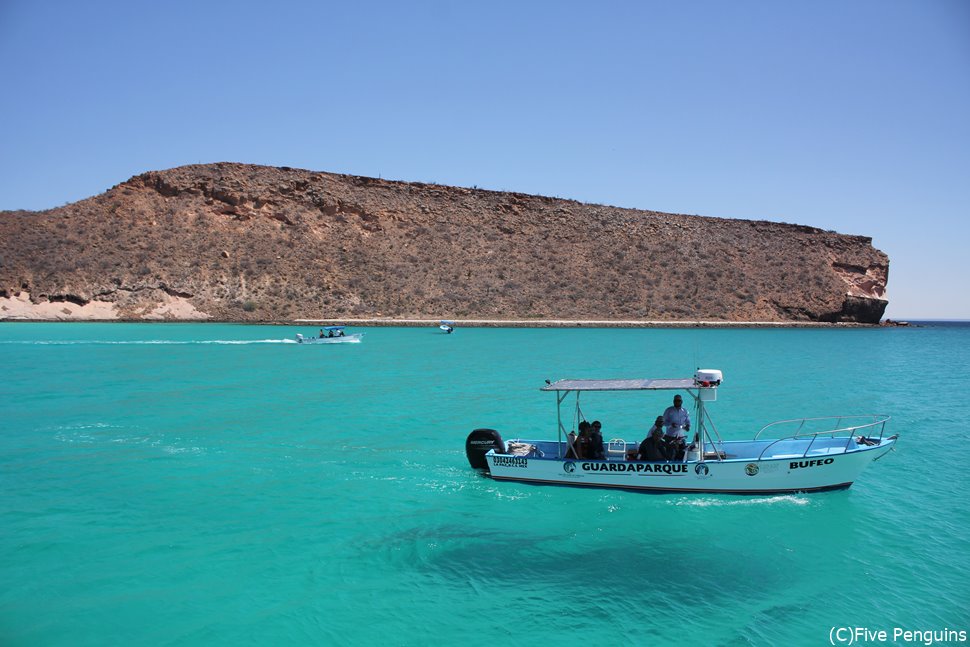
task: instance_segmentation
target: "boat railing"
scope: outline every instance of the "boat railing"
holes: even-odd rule
[[[724,442],[719,433],[709,413],[705,408],[702,424],[706,418],[706,424],[702,425],[712,447],[714,456],[716,460],[724,460],[726,454],[723,450]],[[713,437],[711,437],[710,431],[713,431]]]
[[[764,447],[757,459],[761,460],[769,449],[779,443],[802,439],[811,439],[802,454],[803,458],[807,456],[818,437],[837,438],[837,434],[846,434],[842,453],[848,452],[850,444],[859,435],[873,439],[878,429],[878,441],[883,439],[886,423],[890,420],[890,416],[878,414],[862,415],[838,416],[784,420],[771,423],[761,428],[754,438],[756,442],[766,430],[784,425],[796,427],[795,432],[783,435]],[[816,429],[819,425],[823,429]]]
[[[608,460],[626,460],[627,452],[627,444],[623,438],[612,438],[607,444],[606,456]]]

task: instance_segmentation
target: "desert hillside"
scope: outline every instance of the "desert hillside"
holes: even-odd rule
[[[36,318],[160,319],[177,318],[246,321],[387,317],[391,318],[765,321],[878,323],[884,311],[889,258],[871,245],[871,239],[789,224],[658,213],[530,195],[220,162],[144,173],[89,199],[42,212],[0,212],[0,318],[13,318],[10,303],[26,304]]]

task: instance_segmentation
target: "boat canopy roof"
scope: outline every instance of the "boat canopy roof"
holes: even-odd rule
[[[664,379],[649,378],[645,379],[615,379],[601,380],[579,379],[564,379],[553,382],[541,387],[541,391],[624,391],[647,390],[681,390],[697,388],[697,384],[693,378],[671,379]]]
[[[322,329],[327,330],[334,330],[334,331],[338,330],[342,330],[346,327],[344,326],[327,326]]]
[[[454,321],[446,320],[440,320],[440,323],[443,325],[449,325],[453,326],[454,325]]]

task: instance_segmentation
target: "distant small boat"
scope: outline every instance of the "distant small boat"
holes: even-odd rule
[[[452,333],[454,329],[454,325],[455,325],[453,321],[441,320],[440,323],[439,328],[443,331],[448,334]]]
[[[296,334],[296,342],[302,344],[322,344],[345,343],[361,343],[362,333],[346,334],[344,326],[329,326],[321,329],[318,336],[305,336],[301,334]]]

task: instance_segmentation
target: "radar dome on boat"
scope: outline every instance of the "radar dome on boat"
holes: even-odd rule
[[[719,386],[722,380],[722,371],[714,369],[698,369],[695,374],[695,382],[702,386]]]

